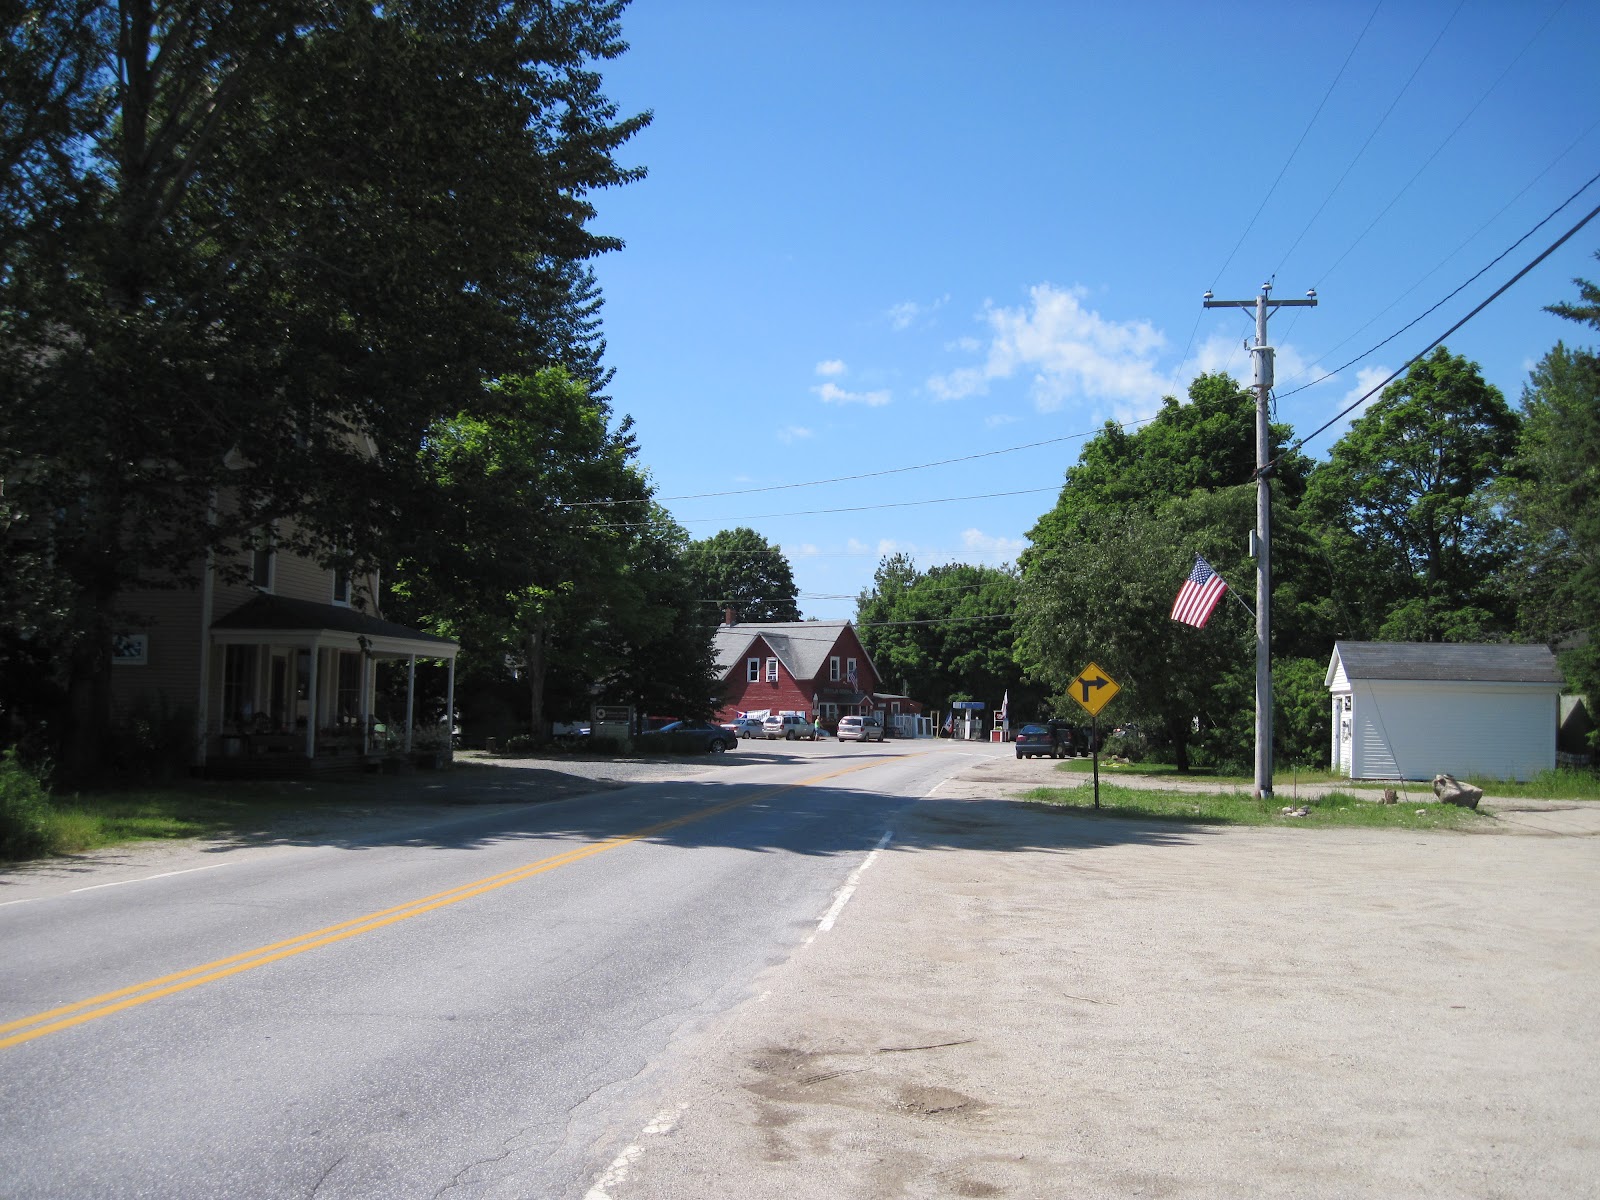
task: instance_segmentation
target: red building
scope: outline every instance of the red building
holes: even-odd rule
[[[832,731],[841,716],[875,712],[886,717],[920,712],[920,706],[904,697],[879,697],[880,676],[849,621],[805,621],[772,623],[726,623],[717,629],[714,640],[718,666],[723,670],[726,702],[715,718],[723,722],[745,713],[797,711]]]

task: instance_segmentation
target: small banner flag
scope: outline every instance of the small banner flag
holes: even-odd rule
[[[1227,589],[1227,584],[1204,559],[1197,556],[1193,569],[1177,595],[1170,616],[1174,620],[1200,628],[1205,626],[1214,609]]]
[[[1004,695],[1002,703],[998,715],[998,719],[1002,724],[1006,722],[1008,718],[1009,693],[1008,688]]]

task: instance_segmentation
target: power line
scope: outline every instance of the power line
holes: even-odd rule
[[[1275,398],[1284,399],[1333,377],[1369,356],[1413,327],[1470,286],[1590,188],[1600,179],[1598,172],[1534,226],[1468,279],[1418,316],[1370,348],[1339,367],[1307,383],[1283,393]]]
[[[953,503],[1060,491],[1060,484],[1048,487],[1022,489],[1014,491],[908,501],[781,513],[770,513],[741,517],[699,518],[675,518],[679,523],[702,522],[734,523],[744,521],[849,513],[906,507]],[[589,526],[592,530],[613,530],[651,527],[655,522],[606,523]]]
[[[1213,286],[1219,281],[1274,193],[1343,75],[1381,6],[1383,0],[1379,0],[1324,95],[1266,194],[1221,268],[1213,278]]]
[[[1278,456],[1301,447],[1357,408],[1471,320],[1541,263],[1600,213],[1600,206],[1597,206],[1486,299],[1386,378],[1338,413],[1331,419],[1284,450]]]
[[[1562,6],[1559,2],[1544,23],[1528,40],[1493,82],[1417,170],[1373,220],[1328,269],[1318,279],[1317,286],[1337,269],[1348,256],[1366,237],[1414,184],[1499,85],[1548,26]]]
[[[1466,0],[1458,0],[1457,6],[1441,28],[1439,33],[1360,147],[1347,165],[1339,178],[1283,257],[1277,270],[1281,271],[1293,251],[1300,243],[1326,208],[1394,111],[1440,43]]]
[[[611,499],[594,501],[572,502],[570,508],[597,507],[649,502],[656,503],[747,495],[857,481],[963,463],[1095,436],[1103,431],[1104,425],[1095,430],[1068,434],[1009,447],[941,460],[845,476],[743,489],[652,498],[648,501]],[[1126,422],[1107,422],[1123,430],[1133,429],[1156,420],[1150,417]]]

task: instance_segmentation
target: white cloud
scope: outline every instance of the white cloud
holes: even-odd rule
[[[861,404],[871,407],[885,406],[891,402],[891,393],[887,390],[878,390],[863,392],[852,392],[841,388],[830,381],[810,389],[825,403],[834,404]]]
[[[987,534],[976,528],[970,528],[963,531],[961,535],[962,546],[968,552],[992,561],[1009,561],[1015,559],[1029,544],[1025,538],[1010,538]]]
[[[1357,374],[1357,382],[1352,385],[1340,402],[1341,409],[1354,403],[1391,374],[1392,369],[1382,366],[1361,368]],[[1360,416],[1371,403],[1381,395],[1381,391],[1365,401],[1360,409],[1349,414],[1349,420]]]
[[[891,306],[885,313],[893,330],[902,331],[909,328],[922,317],[930,316],[949,301],[950,296],[946,294],[930,304],[923,304],[913,301],[906,301]]]
[[[777,435],[780,440],[787,444],[791,444],[797,441],[808,439],[814,436],[814,431],[809,428],[791,425],[779,429]]]
[[[1165,337],[1147,321],[1114,322],[1083,306],[1084,288],[1062,289],[1042,283],[1030,289],[1026,308],[1002,308],[987,303],[981,317],[991,330],[986,360],[981,366],[960,368],[928,379],[928,388],[937,398],[950,400],[986,394],[992,381],[1011,378],[1021,371],[1032,371],[1031,390],[1035,406],[1042,413],[1056,410],[1069,400],[1079,398],[1154,406],[1171,385],[1155,366],[1155,357],[1165,344]]]
[[[984,425],[988,428],[994,428],[1019,422],[1022,418],[1013,414],[992,414],[984,417]]]
[[[831,359],[818,362],[815,368],[815,373],[820,376],[831,377],[841,376],[847,372],[847,365],[840,359]]]
[[[798,544],[783,544],[782,549],[784,554],[791,558],[814,557],[820,553],[820,549],[815,543],[800,543]]]

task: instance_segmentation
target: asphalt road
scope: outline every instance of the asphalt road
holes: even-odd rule
[[[122,873],[107,884],[0,905],[0,1194],[10,1200],[50,1197],[584,1197],[604,1167],[666,1047],[749,996],[754,979],[806,941],[901,810],[968,761],[925,743],[863,747],[826,743],[744,746],[687,778],[538,805],[504,805],[469,818],[352,844],[309,845],[167,863],[152,878]]]

